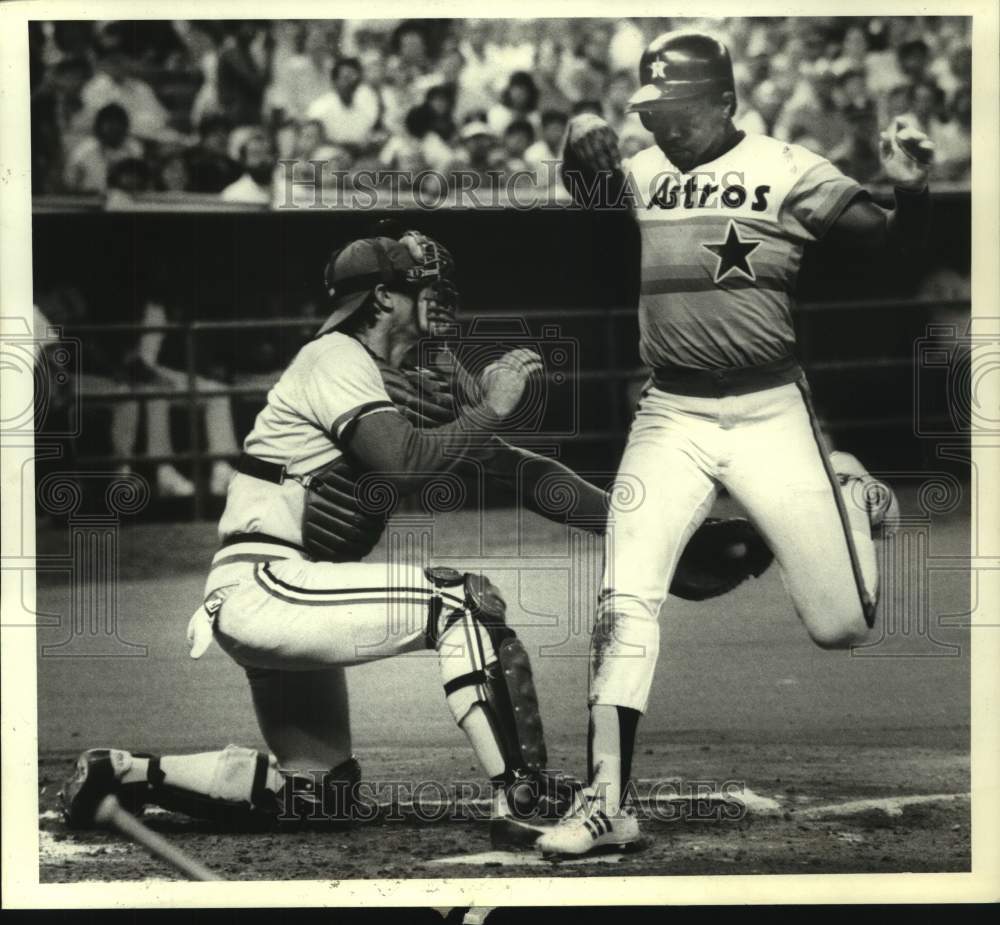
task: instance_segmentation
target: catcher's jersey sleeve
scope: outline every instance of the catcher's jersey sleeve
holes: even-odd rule
[[[823,158],[799,146],[758,135],[748,135],[718,158],[684,175],[656,145],[636,154],[628,163],[631,198],[641,234],[640,353],[647,366],[720,369],[764,364],[784,359],[794,352],[793,297],[804,246],[822,237],[851,200],[864,190]]]
[[[226,507],[218,529],[222,537],[245,532],[261,532],[300,544],[304,490],[297,478],[314,472],[340,456],[348,432],[363,416],[393,409],[374,360],[359,342],[336,331],[316,339],[303,347],[267,396],[267,401],[244,442],[245,453],[284,466],[289,477],[280,486],[243,474],[236,474],[229,485]]]
[[[358,342],[342,335],[331,334],[326,337],[344,339],[316,357],[305,380],[303,393],[313,421],[325,430],[339,444],[343,445],[345,435],[363,415],[393,409],[393,404],[385,389],[382,377],[375,362]]]

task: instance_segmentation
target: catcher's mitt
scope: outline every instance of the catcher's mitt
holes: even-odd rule
[[[669,593],[687,600],[700,601],[728,593],[751,576],[758,577],[768,568],[773,560],[773,554],[753,525],[743,518],[717,519],[709,518],[692,536],[681,556]]]
[[[375,358],[387,393],[399,411],[417,428],[437,427],[454,421],[458,412],[458,404],[452,390],[451,376],[439,369],[410,366],[406,366],[396,369],[380,358]]]

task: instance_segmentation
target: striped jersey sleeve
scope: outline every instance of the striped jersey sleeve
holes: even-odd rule
[[[850,202],[858,196],[867,195],[858,182],[846,176],[830,162],[817,157],[815,162],[805,170],[789,191],[782,203],[778,219],[782,228],[791,235],[809,241],[815,241],[822,238]]]
[[[386,391],[380,374],[374,362],[361,345],[351,339],[331,336],[314,358],[314,365],[305,378],[304,396],[316,425],[340,442],[354,425],[365,415],[380,411],[392,410],[394,406]]]

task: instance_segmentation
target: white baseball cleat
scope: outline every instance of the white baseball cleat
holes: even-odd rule
[[[554,824],[545,825],[507,815],[492,817],[489,824],[489,834],[491,845],[495,850],[514,850],[530,848],[547,832],[555,828]]]
[[[577,804],[559,823],[539,837],[534,844],[544,857],[553,859],[577,857],[611,851],[632,851],[644,846],[637,817],[630,809],[622,808],[615,814],[606,814],[593,798],[593,791],[585,790]]]
[[[504,788],[498,788],[494,794],[489,830],[490,841],[493,848],[511,850],[531,848],[541,836],[555,827],[554,818],[568,806],[572,806],[579,785],[562,780],[540,772],[534,780],[534,786],[522,792],[522,802],[517,802],[517,787],[513,796]],[[521,812],[515,812],[512,801],[518,803]],[[546,782],[551,786],[550,790],[546,788]]]

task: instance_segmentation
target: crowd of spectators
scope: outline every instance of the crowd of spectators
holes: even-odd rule
[[[35,195],[109,192],[201,194],[238,202],[274,203],[281,180],[278,161],[323,162],[319,180],[328,186],[349,185],[358,171],[432,172],[446,187],[461,172],[478,174],[491,183],[524,171],[539,188],[559,186],[556,169],[568,119],[581,111],[600,113],[618,133],[625,156],[647,147],[652,139],[625,107],[637,84],[637,61],[648,39],[680,25],[712,31],[728,42],[736,67],[739,127],[804,145],[828,157],[861,182],[879,182],[878,132],[891,118],[906,114],[927,132],[938,147],[936,178],[968,183],[971,152],[971,19],[958,17],[708,19],[704,20],[633,19],[256,21],[83,21],[30,23],[32,180]]]

